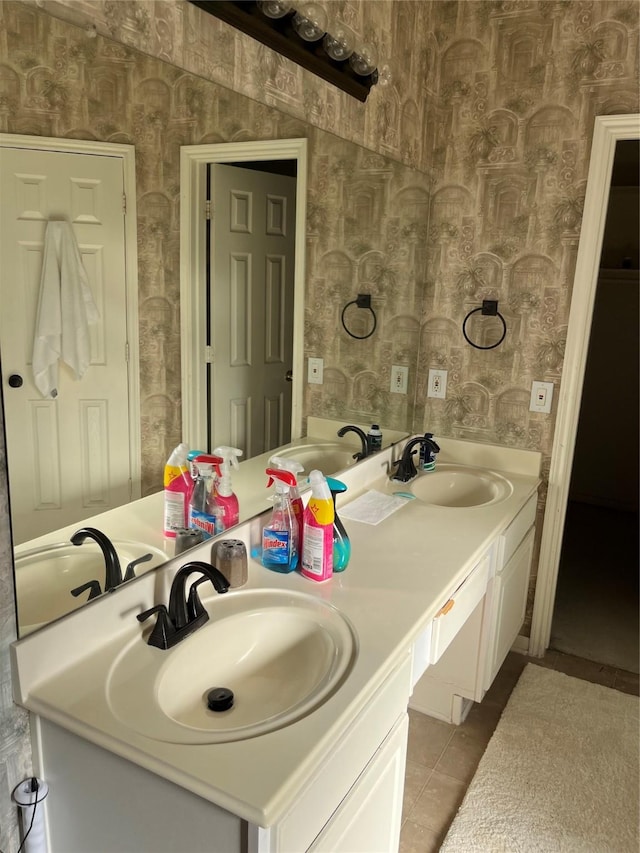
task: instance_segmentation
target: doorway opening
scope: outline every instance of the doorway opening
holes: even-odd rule
[[[594,131],[582,226],[576,266],[562,382],[560,390],[538,569],[529,651],[533,656],[542,656],[550,645],[562,546],[569,543],[569,532],[565,543],[565,521],[569,514],[570,488],[588,350],[599,278],[606,216],[610,194],[617,143],[628,140],[637,146],[640,139],[640,115],[602,116],[595,119]],[[599,467],[609,474],[607,446],[616,441],[616,428],[609,417],[606,399],[601,394],[596,446],[590,453],[591,473],[595,475]],[[624,383],[633,365],[615,360],[620,356],[612,356],[606,366],[622,374]],[[610,548],[600,570],[601,583],[606,585],[613,553]],[[591,529],[587,533],[592,538],[600,536],[600,531]],[[634,383],[633,377],[628,377],[629,388]],[[637,608],[637,595],[634,599]]]
[[[640,436],[638,424],[639,352],[638,342],[640,233],[639,200],[640,175],[638,141],[623,140],[617,142],[609,199],[570,484],[550,642],[552,649],[638,674],[639,613],[638,608],[638,469]]]
[[[287,170],[295,169],[295,215],[293,288],[294,300],[291,340],[292,356],[291,396],[290,439],[300,438],[302,431],[304,304],[306,228],[307,139],[292,139],[260,142],[244,142],[182,147],[181,152],[181,277],[182,404],[183,439],[189,446],[212,450],[210,443],[223,444],[210,431],[210,412],[216,406],[215,391],[211,383],[211,364],[215,354],[215,342],[209,341],[208,314],[208,229],[205,214],[207,207],[207,172],[214,163],[278,173],[277,161],[288,161]]]

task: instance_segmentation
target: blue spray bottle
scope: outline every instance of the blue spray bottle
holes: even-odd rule
[[[289,494],[290,488],[296,484],[296,477],[289,472],[267,467],[266,472],[269,477],[267,488],[275,483],[274,505],[270,521],[262,531],[262,562],[265,567],[274,571],[285,573],[293,572],[298,564],[299,555],[297,550],[298,536],[298,525],[291,504]]]

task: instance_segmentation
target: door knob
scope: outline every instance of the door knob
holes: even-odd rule
[[[18,388],[23,385],[23,381],[22,377],[18,374],[11,374],[8,380],[10,387],[14,388]]]
[[[293,373],[292,370],[288,370],[285,375],[285,380],[288,382],[292,382],[293,377]]]

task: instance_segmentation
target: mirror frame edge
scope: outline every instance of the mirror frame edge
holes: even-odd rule
[[[222,163],[263,160],[297,160],[294,298],[293,364],[300,366],[294,371],[292,395],[291,441],[302,436],[304,353],[304,297],[305,293],[308,142],[307,137],[289,139],[182,146],[180,150],[180,299],[182,398],[182,439],[193,447],[206,445],[206,396],[205,363],[200,356],[205,346],[204,311],[204,251],[206,232],[204,217],[195,218],[194,211],[204,210],[205,196],[204,171],[208,163]]]

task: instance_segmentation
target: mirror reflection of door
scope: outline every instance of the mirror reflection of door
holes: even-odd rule
[[[2,353],[7,449],[14,544],[18,544],[131,500],[129,445],[125,254],[123,195],[123,163],[119,157],[2,147],[0,154],[0,255],[2,259],[0,274],[0,344]],[[91,364],[81,381],[63,362],[59,362],[58,397],[45,400],[34,385],[31,362],[46,224],[49,219],[66,219],[72,226],[101,320],[89,328],[91,339]]]
[[[245,460],[291,441],[291,434],[295,229],[296,177],[262,171],[268,165],[260,162],[255,169],[243,165],[210,164],[211,205],[209,306],[210,310],[209,328],[211,349],[210,446],[228,445],[241,448]],[[285,167],[285,161],[273,164],[280,169]]]

